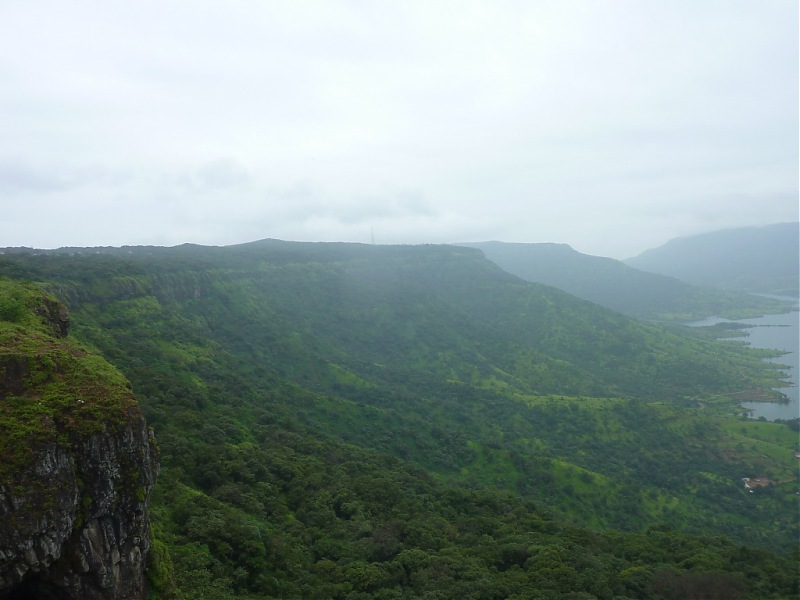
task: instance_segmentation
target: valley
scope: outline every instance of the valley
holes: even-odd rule
[[[673,590],[715,578],[721,591],[735,589],[739,598],[785,598],[797,593],[797,580],[790,566],[798,535],[796,433],[789,424],[756,422],[739,417],[737,393],[778,386],[780,372],[755,349],[682,335],[675,329],[639,322],[550,287],[521,280],[501,270],[475,249],[444,246],[371,246],[352,244],[308,244],[266,240],[222,249],[198,246],[109,248],[7,253],[0,257],[0,276],[37,282],[70,307],[74,337],[116,366],[128,379],[159,445],[161,469],[151,509],[153,530],[151,584],[161,597],[200,598],[569,598],[664,598]],[[747,492],[742,477],[769,479],[778,483]]]

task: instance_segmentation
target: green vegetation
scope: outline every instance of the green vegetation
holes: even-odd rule
[[[136,405],[130,385],[120,372],[99,356],[93,355],[74,341],[62,339],[53,331],[54,324],[48,319],[57,302],[36,286],[0,278],[0,454],[5,458],[0,465],[0,483],[7,481],[10,475],[26,467],[35,450],[52,441],[68,444],[105,427],[112,427],[123,423],[129,409]]]
[[[797,598],[797,475],[790,426],[738,419],[732,396],[746,389],[769,389],[780,373],[746,347],[647,326],[545,286],[526,283],[500,270],[475,250],[446,247],[388,247],[263,242],[236,247],[130,248],[0,256],[0,273],[36,280],[71,306],[75,335],[127,375],[160,444],[162,468],[152,507],[155,541],[150,574],[157,596],[187,598],[618,598]],[[747,492],[741,478],[770,478],[774,485]]]

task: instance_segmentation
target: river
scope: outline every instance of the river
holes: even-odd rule
[[[782,419],[791,419],[800,417],[800,390],[798,386],[798,374],[800,370],[800,312],[793,312],[776,315],[768,315],[758,318],[734,321],[749,326],[746,330],[748,334],[747,341],[752,347],[782,350],[788,353],[779,357],[766,360],[788,366],[788,386],[778,389],[789,399],[789,403],[765,402],[742,403],[743,407],[751,410],[754,418],[763,417],[769,420]],[[697,321],[687,324],[693,326],[705,326],[729,320],[717,317],[710,317],[701,321]]]

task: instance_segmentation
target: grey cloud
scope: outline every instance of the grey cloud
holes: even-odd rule
[[[264,213],[292,223],[302,223],[317,219],[325,219],[346,225],[367,223],[379,220],[417,216],[431,217],[436,215],[436,211],[421,192],[410,190],[399,190],[375,192],[371,194],[342,198],[333,193],[306,181],[297,183],[287,189],[267,192],[262,208]]]
[[[59,192],[78,189],[87,185],[101,181],[107,176],[107,171],[99,166],[90,166],[75,168],[66,167],[62,165],[45,167],[41,166],[33,166],[21,161],[7,160],[0,162],[0,190],[8,194],[29,194]]]
[[[0,192],[15,216],[0,222],[0,237],[11,243],[52,246],[54,231],[76,246],[97,243],[231,243],[257,237],[363,240],[374,224],[378,240],[397,242],[493,239],[567,242],[584,251],[625,257],[672,236],[715,223],[744,225],[791,219],[798,212],[797,3],[736,0],[693,2],[596,1],[471,3],[412,1],[397,3],[330,2],[202,3],[189,10],[169,2],[159,5],[157,16],[130,0],[111,3],[76,0],[36,9],[37,3],[0,3]],[[42,213],[58,216],[60,227],[42,227]],[[102,226],[81,214],[108,215]]]
[[[200,188],[221,189],[226,189],[238,187],[250,183],[251,177],[247,170],[231,159],[218,159],[208,163],[197,169],[195,176],[195,180]]]

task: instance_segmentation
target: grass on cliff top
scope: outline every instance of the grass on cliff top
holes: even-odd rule
[[[99,431],[122,424],[136,405],[129,383],[115,367],[69,339],[58,338],[35,311],[39,302],[52,301],[42,290],[31,284],[0,280],[0,455],[5,459],[0,465],[0,481],[26,467],[36,449],[49,442],[67,443]]]
[[[47,328],[45,324],[35,311],[35,307],[46,301],[56,301],[33,283],[14,281],[0,276],[0,324],[12,323],[31,330],[46,332]]]

